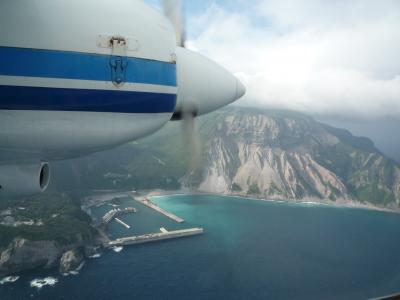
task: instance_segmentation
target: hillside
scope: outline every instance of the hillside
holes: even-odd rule
[[[0,200],[0,276],[18,273],[18,272],[42,267],[51,268],[60,264],[60,259],[64,252],[80,247],[89,249],[95,242],[97,232],[91,225],[91,218],[81,210],[79,201],[75,201],[66,195],[46,193],[46,194],[24,199]]]
[[[179,189],[183,185],[203,192],[248,195],[264,198],[295,199],[310,199],[351,201],[356,200],[378,206],[397,208],[400,200],[400,169],[398,164],[384,156],[369,139],[354,136],[348,131],[324,125],[305,115],[287,111],[274,111],[245,108],[228,108],[198,119],[198,128],[202,142],[203,159],[200,170],[194,174],[187,175],[188,150],[181,136],[181,123],[172,123],[161,131],[150,137],[112,151],[97,154],[81,159],[61,163],[55,168],[63,171],[56,174],[58,190],[79,186],[83,189],[91,188],[146,189],[158,188],[165,189]]]

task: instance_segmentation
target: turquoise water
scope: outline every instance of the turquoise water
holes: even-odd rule
[[[170,196],[153,199],[162,207],[184,218],[187,222],[181,226],[134,202],[124,201],[123,206],[136,206],[140,211],[136,214],[120,218],[133,227],[129,231],[114,221],[109,228],[114,237],[158,231],[160,227],[172,229],[202,226],[205,230],[205,235],[126,248],[121,252],[105,251],[101,258],[88,260],[78,276],[60,277],[55,270],[25,273],[16,283],[0,286],[0,299],[363,299],[400,292],[400,215],[355,209],[256,201],[237,198],[209,196]],[[60,280],[55,286],[38,290],[28,286],[31,279],[53,275]],[[107,206],[95,210],[94,214],[100,216],[111,207]]]

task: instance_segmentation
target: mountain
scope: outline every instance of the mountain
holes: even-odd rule
[[[316,115],[315,118],[319,121],[325,124],[328,124],[335,127],[345,128],[358,136],[367,136],[373,140],[375,144],[384,154],[400,163],[400,138],[398,138],[398,128],[400,128],[400,117],[390,117],[390,116],[362,119],[351,118],[348,116],[326,116]]]
[[[320,123],[305,115],[282,111],[264,111],[245,109],[230,109],[211,118],[208,123],[213,123],[212,130],[209,134],[206,158],[205,175],[198,188],[203,191],[226,193],[252,194],[267,198],[297,199],[312,198],[335,200],[340,199],[357,200],[385,206],[396,206],[400,198],[400,168],[396,163],[383,156],[370,140],[366,138],[355,137],[348,131],[331,127]]]
[[[322,201],[360,202],[371,205],[397,209],[400,202],[400,168],[397,163],[383,155],[368,138],[354,136],[348,131],[323,124],[306,115],[288,111],[278,111],[231,107],[198,119],[198,128],[202,142],[203,162],[197,172],[186,172],[190,155],[182,137],[180,123],[171,123],[161,131],[150,137],[109,152],[99,153],[86,158],[61,163],[56,169],[61,170],[55,177],[65,178],[56,182],[57,187],[65,188],[65,182],[69,182],[69,186],[79,186],[83,188],[154,189],[179,189],[183,186],[197,191],[224,194],[233,194],[270,199],[285,199],[289,200],[316,199]]]

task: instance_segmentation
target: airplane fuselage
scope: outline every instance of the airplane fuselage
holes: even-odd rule
[[[0,5],[0,197],[33,195],[45,191],[50,181],[51,176],[49,161],[72,158],[111,148],[151,134],[161,128],[169,121],[206,114],[235,101],[246,93],[243,84],[229,72],[214,62],[196,52],[178,46],[184,44],[175,37],[180,36],[166,17],[140,0],[68,0],[1,0]]]
[[[161,128],[170,120],[176,106],[177,84],[174,32],[165,17],[140,1],[125,0],[111,1],[89,0],[85,1],[23,0],[5,0],[0,2],[0,154],[4,159],[19,160],[24,158],[46,160],[69,158],[110,148],[147,135]],[[118,16],[117,20],[111,16]]]

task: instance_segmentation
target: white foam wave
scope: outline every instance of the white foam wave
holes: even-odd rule
[[[64,273],[61,275],[65,276],[74,275],[79,275],[79,271],[82,269],[85,264],[85,262],[82,262],[75,270],[69,271],[68,273]]]
[[[103,255],[100,253],[96,253],[88,257],[91,259],[94,259],[99,258]]]
[[[71,275],[79,275],[80,270],[82,269],[85,264],[84,260],[76,269],[70,272]]]
[[[12,283],[16,282],[19,278],[19,276],[7,276],[9,277],[4,277],[4,278],[0,280],[0,285],[2,285],[8,283]]]
[[[58,284],[58,280],[57,278],[49,277],[45,277],[47,278],[39,279],[35,279],[30,282],[30,286],[34,288],[40,289],[44,287],[45,286],[54,286],[57,282]]]
[[[313,206],[317,206],[324,205],[323,203],[310,201],[305,201],[301,202],[298,202],[303,205]]]
[[[115,246],[111,249],[115,252],[118,253],[122,251],[123,249],[123,247],[122,246],[118,247],[119,246]]]

